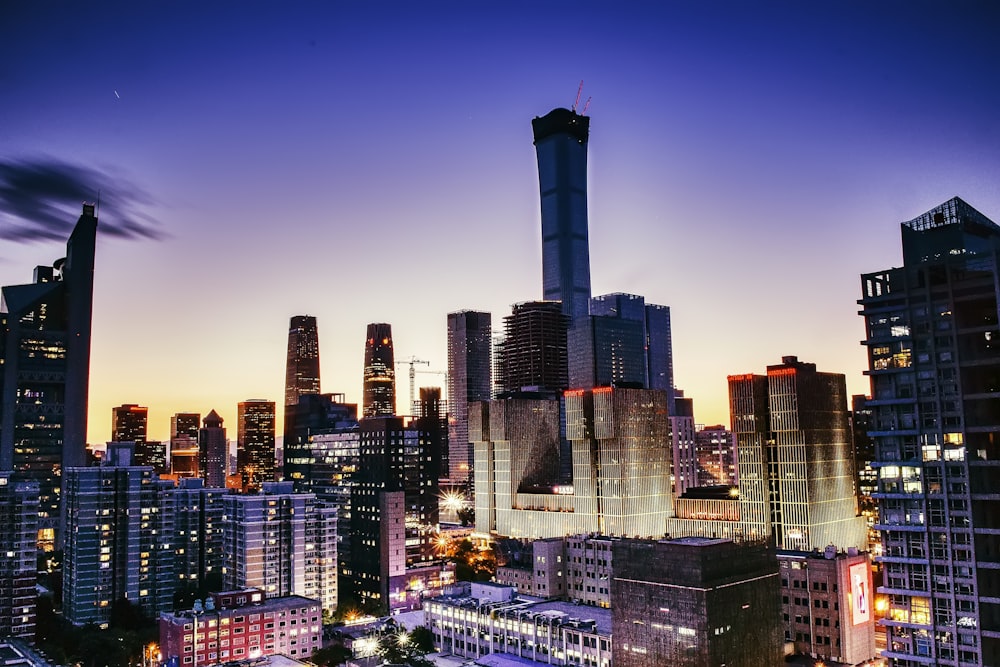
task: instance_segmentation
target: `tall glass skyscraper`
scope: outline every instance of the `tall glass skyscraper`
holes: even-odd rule
[[[955,198],[901,225],[903,267],[862,275],[861,315],[865,318],[871,388],[869,432],[875,443],[879,516],[876,527],[882,532],[884,583],[879,590],[888,596],[886,656],[893,665],[1000,665],[1000,372],[1000,286],[1000,227],[959,198]]]
[[[85,466],[94,266],[97,223],[94,204],[84,204],[82,213],[67,243],[66,257],[49,266],[36,266],[33,284],[3,287],[2,294],[5,311],[0,313],[0,455],[0,470],[13,470],[22,479],[38,482],[39,487],[39,545],[47,550],[58,546],[61,508],[60,487],[62,472],[67,466]]]
[[[491,355],[492,333],[490,313],[467,310],[447,314],[448,338],[448,471],[443,471],[452,482],[464,482],[471,478],[473,454],[468,435],[468,406],[470,402],[489,400],[491,396]]]
[[[237,469],[242,479],[242,490],[246,493],[260,491],[263,483],[275,481],[276,475],[275,430],[275,402],[262,399],[252,399],[238,403],[237,444]]]
[[[391,325],[387,323],[370,323],[367,328],[367,335],[365,347],[363,393],[363,417],[391,416],[395,414],[395,385],[394,358]]]
[[[589,133],[589,118],[563,108],[556,108],[543,117],[535,117],[532,122],[538,167],[541,205],[543,270],[543,300],[561,300],[563,313],[573,320],[588,315],[591,293],[587,201],[587,148]]]
[[[320,378],[318,329],[315,316],[301,315],[291,317],[288,336],[286,364],[285,406],[297,404],[300,394],[320,394]]]

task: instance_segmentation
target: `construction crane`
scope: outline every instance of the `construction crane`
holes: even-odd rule
[[[572,111],[575,113],[579,103],[582,92],[584,81],[581,79],[578,89],[575,100],[572,106]]]
[[[407,359],[395,362],[396,365],[409,364],[409,406],[411,410],[415,400],[415,365],[418,364],[430,365],[430,362],[416,358],[415,356],[412,356]]]

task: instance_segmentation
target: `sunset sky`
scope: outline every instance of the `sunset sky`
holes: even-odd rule
[[[297,2],[4,3],[0,7],[0,285],[29,283],[33,267],[59,258],[82,199],[101,200],[95,291],[89,442],[109,439],[111,407],[126,402],[150,406],[150,438],[166,438],[173,412],[218,410],[235,438],[236,403],[247,398],[282,399],[288,317],[307,313],[319,318],[323,388],[360,403],[365,325],[391,322],[398,360],[415,354],[437,372],[446,369],[446,313],[465,308],[491,311],[497,329],[513,303],[541,298],[538,187],[530,120],[556,107],[572,106],[581,79],[591,121],[589,188],[593,294],[631,291],[672,309],[676,384],[694,398],[696,422],[728,423],[726,374],[761,371],[787,354],[846,375],[851,393],[867,392],[858,274],[900,264],[898,224],[956,195],[1000,221],[999,12],[990,3],[960,2]],[[407,396],[407,368],[400,366],[396,393],[401,411]],[[442,375],[420,374],[418,385],[441,384]]]

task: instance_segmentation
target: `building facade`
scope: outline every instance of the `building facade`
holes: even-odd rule
[[[878,471],[879,529],[882,535],[883,586],[878,590],[888,596],[886,658],[899,667],[926,665],[1000,664],[1000,503],[996,491],[1000,484],[1000,355],[998,317],[1000,227],[962,200],[957,197],[901,225],[903,266],[862,275],[861,314],[864,318],[871,387],[869,434],[875,442],[875,467]]]
[[[317,601],[299,596],[290,596],[267,599],[260,590],[240,590],[215,593],[204,606],[198,605],[192,610],[163,614],[159,617],[160,647],[165,662],[174,659],[183,667],[196,667],[253,660],[272,655],[284,655],[300,660],[306,660],[322,646],[322,611]]]
[[[214,409],[204,418],[202,428],[198,430],[199,472],[208,487],[219,488],[225,487],[229,471],[229,462],[228,443],[222,417]]]
[[[0,560],[0,637],[24,637],[34,640],[36,620],[36,546],[38,526],[38,483],[33,481],[19,481],[14,473],[0,471],[0,553],[5,555]]]
[[[543,299],[562,302],[562,312],[571,320],[588,316],[591,296],[587,199],[587,151],[590,118],[558,107],[544,116],[533,118],[532,125],[538,166],[542,229]]]
[[[224,537],[223,522],[225,511],[223,500],[233,490],[220,488],[205,488],[203,480],[195,478],[181,478],[175,487],[164,492],[171,497],[170,505],[174,513],[174,539],[175,550],[174,569],[177,590],[185,592],[203,594],[211,590],[220,590],[223,586],[222,570],[224,563]]]
[[[23,479],[36,482],[40,488],[38,545],[44,549],[58,548],[61,543],[60,524],[62,471],[71,466],[85,466],[93,290],[97,221],[94,204],[86,204],[67,242],[66,257],[49,266],[35,267],[33,284],[2,287],[2,299],[5,310],[0,315],[0,470],[14,470]]]
[[[515,303],[511,315],[504,318],[505,337],[496,350],[500,374],[499,387],[501,392],[517,392],[526,387],[542,388],[551,391],[560,391],[569,387],[568,368],[568,335],[569,319],[562,311],[561,303],[553,301]]]
[[[672,540],[651,541],[627,539],[614,543],[615,574],[611,584],[612,631],[614,638],[613,661],[615,667],[645,667],[649,665],[753,667],[782,664],[781,620],[780,616],[778,565],[773,552],[760,544],[737,544],[729,540],[689,537]]]
[[[391,327],[389,323],[373,323],[368,325],[364,361],[363,390],[363,417],[393,416],[396,412],[394,356]]]
[[[610,609],[610,582],[613,575],[613,543],[621,538],[599,535],[575,535],[534,540],[529,544],[524,562],[512,563],[497,568],[495,580],[500,584],[516,587],[518,593],[547,598],[565,599],[574,603]]]
[[[291,317],[289,328],[286,361],[286,374],[284,404],[286,406],[297,404],[300,396],[320,393],[320,375],[318,330],[316,317],[305,315]]]
[[[736,443],[734,434],[729,429],[722,425],[696,427],[695,436],[695,447],[698,466],[698,487],[721,485],[734,486],[738,483],[738,470],[736,462]]]
[[[275,431],[275,402],[262,399],[252,399],[238,403],[237,432],[237,471],[240,476],[244,493],[260,491],[262,483],[275,481],[277,477]]]
[[[468,482],[472,476],[473,453],[468,434],[468,407],[471,402],[489,400],[492,394],[491,354],[492,330],[490,313],[465,310],[447,314],[448,378],[448,469],[441,472],[453,483]]]

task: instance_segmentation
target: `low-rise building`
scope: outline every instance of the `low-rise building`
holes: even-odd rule
[[[871,566],[867,553],[851,549],[846,552],[838,552],[835,547],[829,547],[823,552],[779,551],[784,636],[787,643],[794,643],[795,652],[809,654],[816,658],[857,664],[875,657],[875,621]]]
[[[165,661],[176,657],[181,667],[192,667],[252,659],[279,654],[298,659],[307,658],[322,645],[321,607],[319,601],[297,596],[267,598],[261,589],[248,589],[213,594],[203,607],[199,603],[191,610],[161,614],[159,622],[161,652]]]
[[[435,645],[441,652],[476,659],[488,654],[505,654],[555,665],[585,665],[595,667],[611,667],[612,650],[610,610],[584,608],[570,603],[519,595],[514,587],[490,583],[473,583],[459,595],[441,597],[424,602],[425,624],[433,632]]]
[[[535,540],[528,545],[530,556],[526,554],[520,562],[512,562],[497,568],[496,579],[498,583],[516,587],[519,593],[554,599],[566,599],[574,603],[606,608],[610,608],[610,581],[613,574],[612,563],[612,544],[621,538],[589,534]]]

